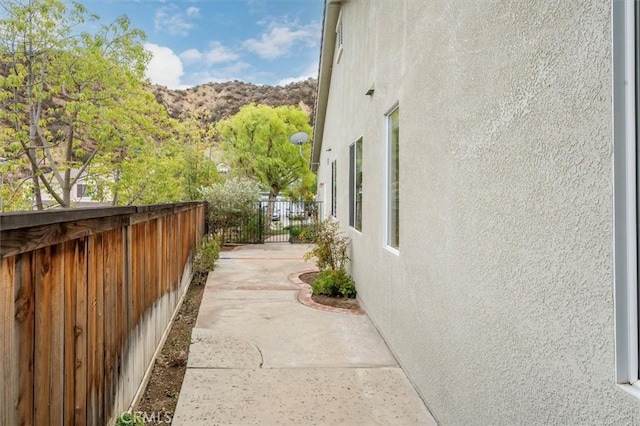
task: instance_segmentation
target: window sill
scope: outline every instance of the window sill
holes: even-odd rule
[[[386,245],[385,244],[384,249],[390,253],[395,255],[399,257],[400,253],[399,250],[391,246]]]
[[[635,384],[617,384],[617,387],[626,393],[638,399],[640,399],[640,383],[638,382],[633,383]]]

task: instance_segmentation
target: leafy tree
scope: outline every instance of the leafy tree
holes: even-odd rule
[[[154,115],[142,101],[146,97],[140,97],[144,72],[148,58],[140,42],[145,37],[141,31],[130,28],[129,20],[123,16],[110,25],[103,25],[94,33],[74,33],[74,28],[88,20],[98,20],[79,3],[70,3],[60,0],[11,0],[3,2],[0,23],[0,56],[3,68],[0,79],[0,123],[8,129],[0,135],[0,146],[5,157],[17,164],[25,164],[30,172],[36,207],[41,210],[44,206],[42,196],[43,188],[61,206],[70,207],[70,191],[95,159],[106,153],[122,154],[118,145],[127,145],[138,136],[139,125]]]
[[[302,178],[295,182],[283,191],[281,192],[292,200],[301,200],[306,202],[310,202],[314,200],[317,186],[317,176],[313,173],[305,173]]]
[[[200,188],[209,186],[215,183],[220,183],[223,179],[217,169],[217,164],[212,153],[214,141],[212,136],[213,130],[210,124],[206,123],[206,116],[196,114],[192,114],[184,120],[177,123],[176,130],[177,136],[183,146],[185,161],[185,183],[186,199],[191,200],[197,200],[201,199],[201,195]]]
[[[216,126],[216,134],[231,166],[233,174],[252,178],[262,183],[269,191],[269,200],[273,201],[284,190],[296,182],[306,180],[311,173],[305,159],[310,157],[310,144],[303,145],[301,157],[298,147],[291,144],[288,139],[293,133],[304,131],[310,134],[312,130],[307,115],[297,107],[289,106],[272,107],[264,105],[248,104],[241,108],[237,114],[225,120],[218,122]]]
[[[228,241],[227,235],[223,233],[234,227],[243,227],[252,219],[257,217],[256,206],[260,199],[260,189],[258,183],[246,178],[231,178],[222,183],[216,183],[210,186],[201,188],[201,198],[208,202],[207,219],[210,233],[220,236],[223,242]]]

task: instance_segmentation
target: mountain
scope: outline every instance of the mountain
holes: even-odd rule
[[[243,105],[250,103],[264,104],[272,106],[291,105],[298,106],[313,118],[315,106],[317,81],[313,78],[308,80],[294,83],[284,86],[272,86],[258,85],[237,81],[221,83],[209,83],[182,90],[172,90],[163,86],[153,85],[149,87],[159,103],[165,106],[170,116],[177,119],[182,119],[194,113],[203,118],[204,122],[213,123],[231,116],[238,112]]]

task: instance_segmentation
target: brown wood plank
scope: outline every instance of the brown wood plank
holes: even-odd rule
[[[114,369],[115,347],[115,331],[116,303],[115,299],[116,285],[116,276],[117,274],[115,260],[116,256],[115,249],[115,242],[116,236],[119,230],[104,232],[104,330],[104,395],[105,415],[108,416],[111,412],[113,405],[115,389]]]
[[[25,425],[34,425],[34,360],[35,338],[35,266],[33,262],[34,253],[26,253],[16,256],[16,272],[15,281],[16,287],[15,298],[15,310],[16,332],[19,344],[18,357],[17,356],[18,365],[17,370],[19,375],[18,384],[18,402],[16,424]]]
[[[50,424],[49,413],[51,380],[50,373],[51,332],[50,328],[51,308],[51,287],[49,270],[51,265],[51,250],[49,246],[35,252],[34,264],[35,274],[35,342],[34,377],[34,424],[39,425]]]
[[[175,291],[179,285],[179,277],[178,266],[180,262],[179,249],[178,239],[180,234],[180,223],[179,219],[176,214],[173,218],[173,225],[171,230],[172,234],[171,238],[172,248],[172,253],[175,254],[171,257],[172,269],[172,284],[171,291]]]
[[[140,244],[140,238],[139,225],[135,225],[131,227],[132,233],[131,245],[133,281],[132,282],[132,313],[133,313],[131,325],[132,330],[139,321],[140,308],[141,302],[140,283],[142,275],[140,260],[141,255]]]
[[[16,370],[17,352],[17,347],[15,347],[14,298],[15,257],[0,260],[0,360],[0,405],[0,423],[10,425],[15,423],[16,407],[18,387],[17,379],[12,372]]]
[[[84,266],[77,263],[77,240],[64,243],[65,258],[64,303],[64,389],[63,397],[64,409],[64,425],[75,425],[75,387],[76,357],[75,350],[76,306],[76,268]]]
[[[115,325],[114,323],[116,338],[116,346],[114,366],[116,373],[116,398],[115,403],[120,412],[124,411],[124,395],[123,391],[124,379],[124,369],[123,360],[125,340],[125,332],[126,282],[126,276],[124,242],[126,235],[126,229],[119,229],[115,247],[116,255],[116,267],[117,273],[116,292]]]
[[[154,254],[148,257],[151,263],[152,280],[151,283],[153,287],[154,293],[153,292],[154,304],[161,296],[160,272],[159,269],[161,262],[159,255],[159,237],[158,218],[150,223],[150,229],[152,236],[150,253]]]
[[[104,270],[105,266],[104,261],[104,234],[97,234],[96,239],[99,243],[100,251],[96,253],[97,271],[96,275],[97,283],[96,299],[97,305],[96,344],[93,350],[96,352],[96,379],[97,401],[97,424],[105,424],[106,420],[105,416],[104,393],[104,351],[105,347],[104,332],[105,325],[104,318]]]
[[[65,254],[62,245],[55,245],[50,247],[50,266],[47,272],[47,277],[44,281],[51,286],[50,292],[51,298],[49,302],[51,305],[49,321],[49,330],[51,335],[50,346],[50,358],[51,365],[49,370],[50,376],[49,401],[49,425],[62,425],[64,412],[63,398],[64,394],[64,339],[65,331],[64,310],[65,304],[64,287]]]
[[[87,242],[88,238],[78,240],[75,244],[74,259],[76,265],[75,270],[74,288],[75,292],[75,325],[74,329],[75,347],[75,371],[74,394],[74,417],[76,425],[87,425],[87,379],[88,367],[87,360],[88,322],[88,306],[89,302],[88,295],[88,251]]]
[[[165,233],[166,237],[165,246],[166,253],[165,257],[166,271],[166,293],[170,293],[172,290],[173,271],[172,250],[173,250],[172,243],[172,235],[173,223],[175,218],[172,216],[168,217],[165,223]]]
[[[101,237],[98,235],[89,236],[88,243],[88,280],[87,303],[87,372],[86,392],[87,398],[86,408],[87,412],[87,423],[90,425],[97,425],[99,412],[97,375],[100,374],[97,357],[98,335],[97,331],[99,322],[98,313],[98,275],[102,274],[98,258],[102,258]]]
[[[64,223],[58,223],[47,225],[21,228],[13,230],[3,230],[0,235],[0,257],[5,257],[38,249],[44,247],[62,243],[63,242],[81,238],[114,229],[118,229],[128,224],[129,220],[128,216],[112,216],[110,217]]]

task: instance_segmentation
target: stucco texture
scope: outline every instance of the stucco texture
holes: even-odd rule
[[[443,424],[640,424],[640,402],[617,388],[614,381],[613,233],[612,191],[611,6],[610,1],[432,1],[350,0],[342,4],[344,48],[340,62],[333,67],[318,179],[325,187],[318,192],[330,201],[331,161],[338,160],[338,218],[352,238],[352,270],[362,302],[436,418]],[[385,197],[385,114],[397,101],[400,109],[400,254],[384,249]],[[348,229],[348,146],[363,137],[363,232]],[[373,97],[364,94],[374,84]]]

